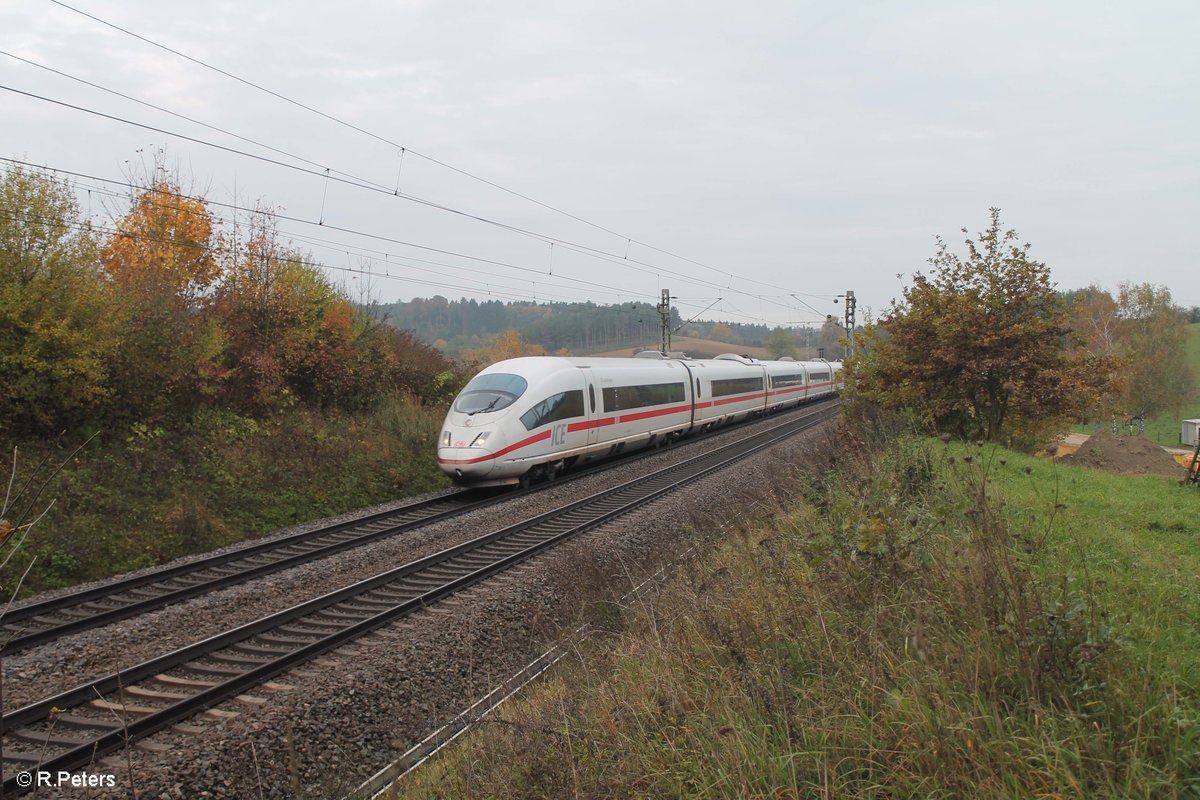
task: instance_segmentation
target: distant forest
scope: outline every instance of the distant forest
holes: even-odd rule
[[[370,313],[398,328],[411,331],[415,336],[448,354],[457,355],[487,343],[499,332],[511,329],[518,331],[524,341],[540,345],[550,352],[565,349],[577,354],[640,346],[653,346],[660,337],[659,315],[654,305],[646,303],[623,303],[619,305],[599,305],[592,303],[549,303],[462,300],[452,301],[440,296],[373,306]],[[671,310],[672,329],[679,335],[757,346],[761,345],[771,331],[766,325],[694,320],[685,324],[675,308]],[[799,329],[792,332],[798,345],[814,344],[819,336],[817,330]]]

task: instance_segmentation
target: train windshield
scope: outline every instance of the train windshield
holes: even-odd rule
[[[525,391],[528,385],[527,381],[519,375],[502,373],[480,374],[470,381],[454,402],[454,411],[470,415],[503,409],[515,402]]]

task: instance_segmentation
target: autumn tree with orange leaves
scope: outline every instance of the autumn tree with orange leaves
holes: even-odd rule
[[[124,431],[131,422],[153,427],[192,420],[198,410],[215,408],[262,417],[295,406],[363,410],[387,397],[406,394],[441,403],[458,379],[441,354],[359,310],[312,259],[281,240],[271,210],[263,208],[228,235],[203,198],[181,191],[179,180],[156,163],[152,179],[131,197],[128,209],[114,216],[112,234],[98,237],[82,217],[70,185],[18,167],[0,172],[0,203],[6,212],[0,220],[0,388],[7,402],[0,405],[0,437],[35,435],[100,424]]]
[[[116,230],[100,254],[104,268],[116,283],[126,289],[147,289],[177,297],[191,303],[220,277],[221,269],[216,255],[215,224],[204,200],[183,195],[178,185],[164,176],[135,196],[131,210],[115,222]]]
[[[848,394],[852,406],[870,403],[886,408],[907,409],[934,428],[967,438],[992,440],[1028,439],[1046,427],[1089,408],[1112,379],[1113,370],[1105,357],[1092,357],[1084,348],[1072,348],[1067,305],[1054,289],[1047,265],[1029,258],[1029,245],[1020,243],[1017,232],[1002,229],[998,209],[992,208],[988,230],[966,240],[966,257],[953,252],[939,237],[929,274],[918,274],[889,311],[860,341],[860,352],[847,362]]]
[[[484,347],[467,351],[466,356],[467,360],[485,366],[503,360],[524,356],[548,355],[546,349],[540,345],[525,342],[518,331],[514,329],[507,329],[498,333],[490,344]]]
[[[159,416],[173,405],[198,403],[212,391],[208,380],[223,346],[219,326],[205,313],[208,291],[221,273],[215,222],[204,200],[185,196],[177,183],[161,174],[157,180],[134,196],[130,211],[114,222],[116,230],[99,253],[101,265],[110,282],[111,306],[120,341],[112,365],[112,382],[121,407],[135,417]]]

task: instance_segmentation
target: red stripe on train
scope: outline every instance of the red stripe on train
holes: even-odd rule
[[[767,396],[765,392],[758,392],[760,393],[748,395],[731,397],[713,401],[713,405],[724,405],[734,403],[763,399]]]
[[[574,432],[580,430],[586,430],[594,428],[608,426],[614,424],[617,420],[613,417],[608,417],[588,421],[572,423],[568,424],[568,432]]]
[[[619,417],[619,422],[629,422],[659,416],[673,414],[690,412],[692,408],[690,404],[681,406],[629,414],[624,414]]]
[[[447,459],[439,458],[439,463],[448,464],[472,464],[494,459],[498,458],[516,450],[549,438],[551,437],[551,430],[545,430],[540,433],[523,440],[500,450],[494,453],[470,459]]]

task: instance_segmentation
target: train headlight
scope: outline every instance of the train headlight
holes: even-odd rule
[[[441,442],[442,447],[449,447],[451,443],[451,432],[447,430],[443,432]]]
[[[470,445],[472,447],[479,446],[483,444],[490,435],[490,431],[485,431],[479,433],[472,441]]]

